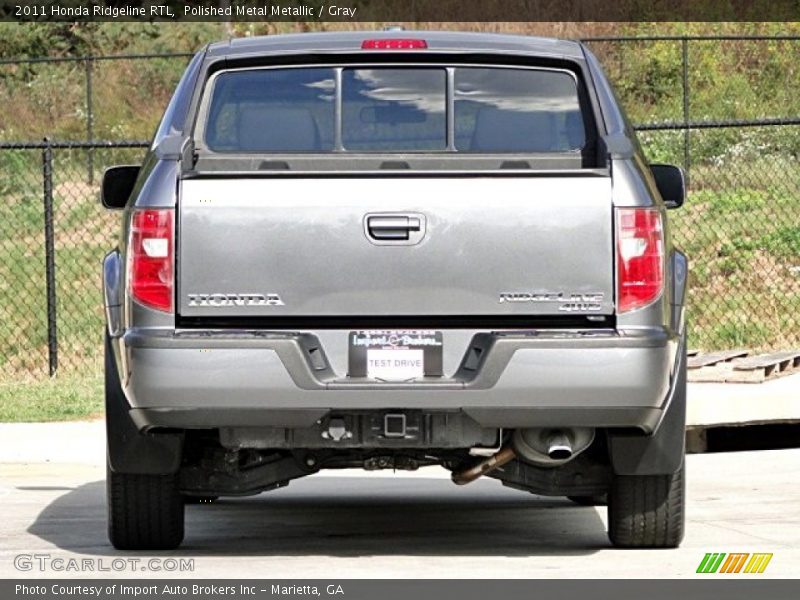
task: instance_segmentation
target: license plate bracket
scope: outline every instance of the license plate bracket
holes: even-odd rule
[[[441,332],[428,330],[361,330],[349,332],[348,341],[348,377],[369,377],[382,380],[401,381],[422,377],[443,377],[443,337]]]

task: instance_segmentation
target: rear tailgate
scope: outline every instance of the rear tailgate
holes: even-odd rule
[[[558,176],[382,177],[270,177],[190,178],[182,181],[179,208],[178,253],[178,311],[182,317],[254,317],[347,316],[608,315],[613,313],[613,255],[611,178],[604,175]],[[400,239],[407,224],[409,240]]]

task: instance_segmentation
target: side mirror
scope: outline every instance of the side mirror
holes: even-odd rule
[[[135,185],[140,170],[140,166],[132,165],[125,165],[121,166],[113,166],[106,169],[103,175],[101,189],[101,202],[104,207],[110,209],[121,209],[125,207]]]
[[[684,174],[682,169],[676,166],[663,164],[653,164],[650,167],[658,189],[667,208],[672,209],[681,207],[684,203],[686,195],[686,187]]]

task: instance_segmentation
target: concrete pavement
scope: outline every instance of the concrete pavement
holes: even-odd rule
[[[4,511],[0,524],[0,578],[26,575],[15,568],[14,556],[46,553],[52,559],[90,559],[94,569],[75,573],[34,567],[26,576],[219,577],[429,577],[717,577],[694,573],[705,552],[772,552],[774,557],[763,577],[795,577],[800,575],[800,450],[790,450],[693,455],[688,457],[688,520],[686,540],[679,550],[622,551],[610,549],[605,534],[605,508],[577,507],[565,499],[538,497],[502,487],[497,481],[484,479],[462,488],[452,485],[442,469],[424,469],[415,474],[367,473],[360,471],[328,472],[293,482],[289,487],[255,497],[187,507],[187,536],[183,547],[171,553],[119,553],[106,542],[102,422],[89,423],[0,425],[0,497]],[[193,572],[141,571],[97,572],[117,558],[194,558]]]

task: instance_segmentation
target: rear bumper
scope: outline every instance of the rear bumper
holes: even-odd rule
[[[418,380],[408,383],[384,383],[366,379],[349,379],[333,369],[318,338],[312,333],[143,330],[128,330],[114,345],[131,416],[139,428],[170,427],[187,429],[246,426],[309,427],[329,413],[385,409],[464,412],[483,427],[586,426],[609,428],[637,428],[647,433],[655,432],[667,407],[678,347],[678,335],[661,328],[627,332],[607,330],[569,331],[486,332],[474,334],[458,367],[451,377]]]

